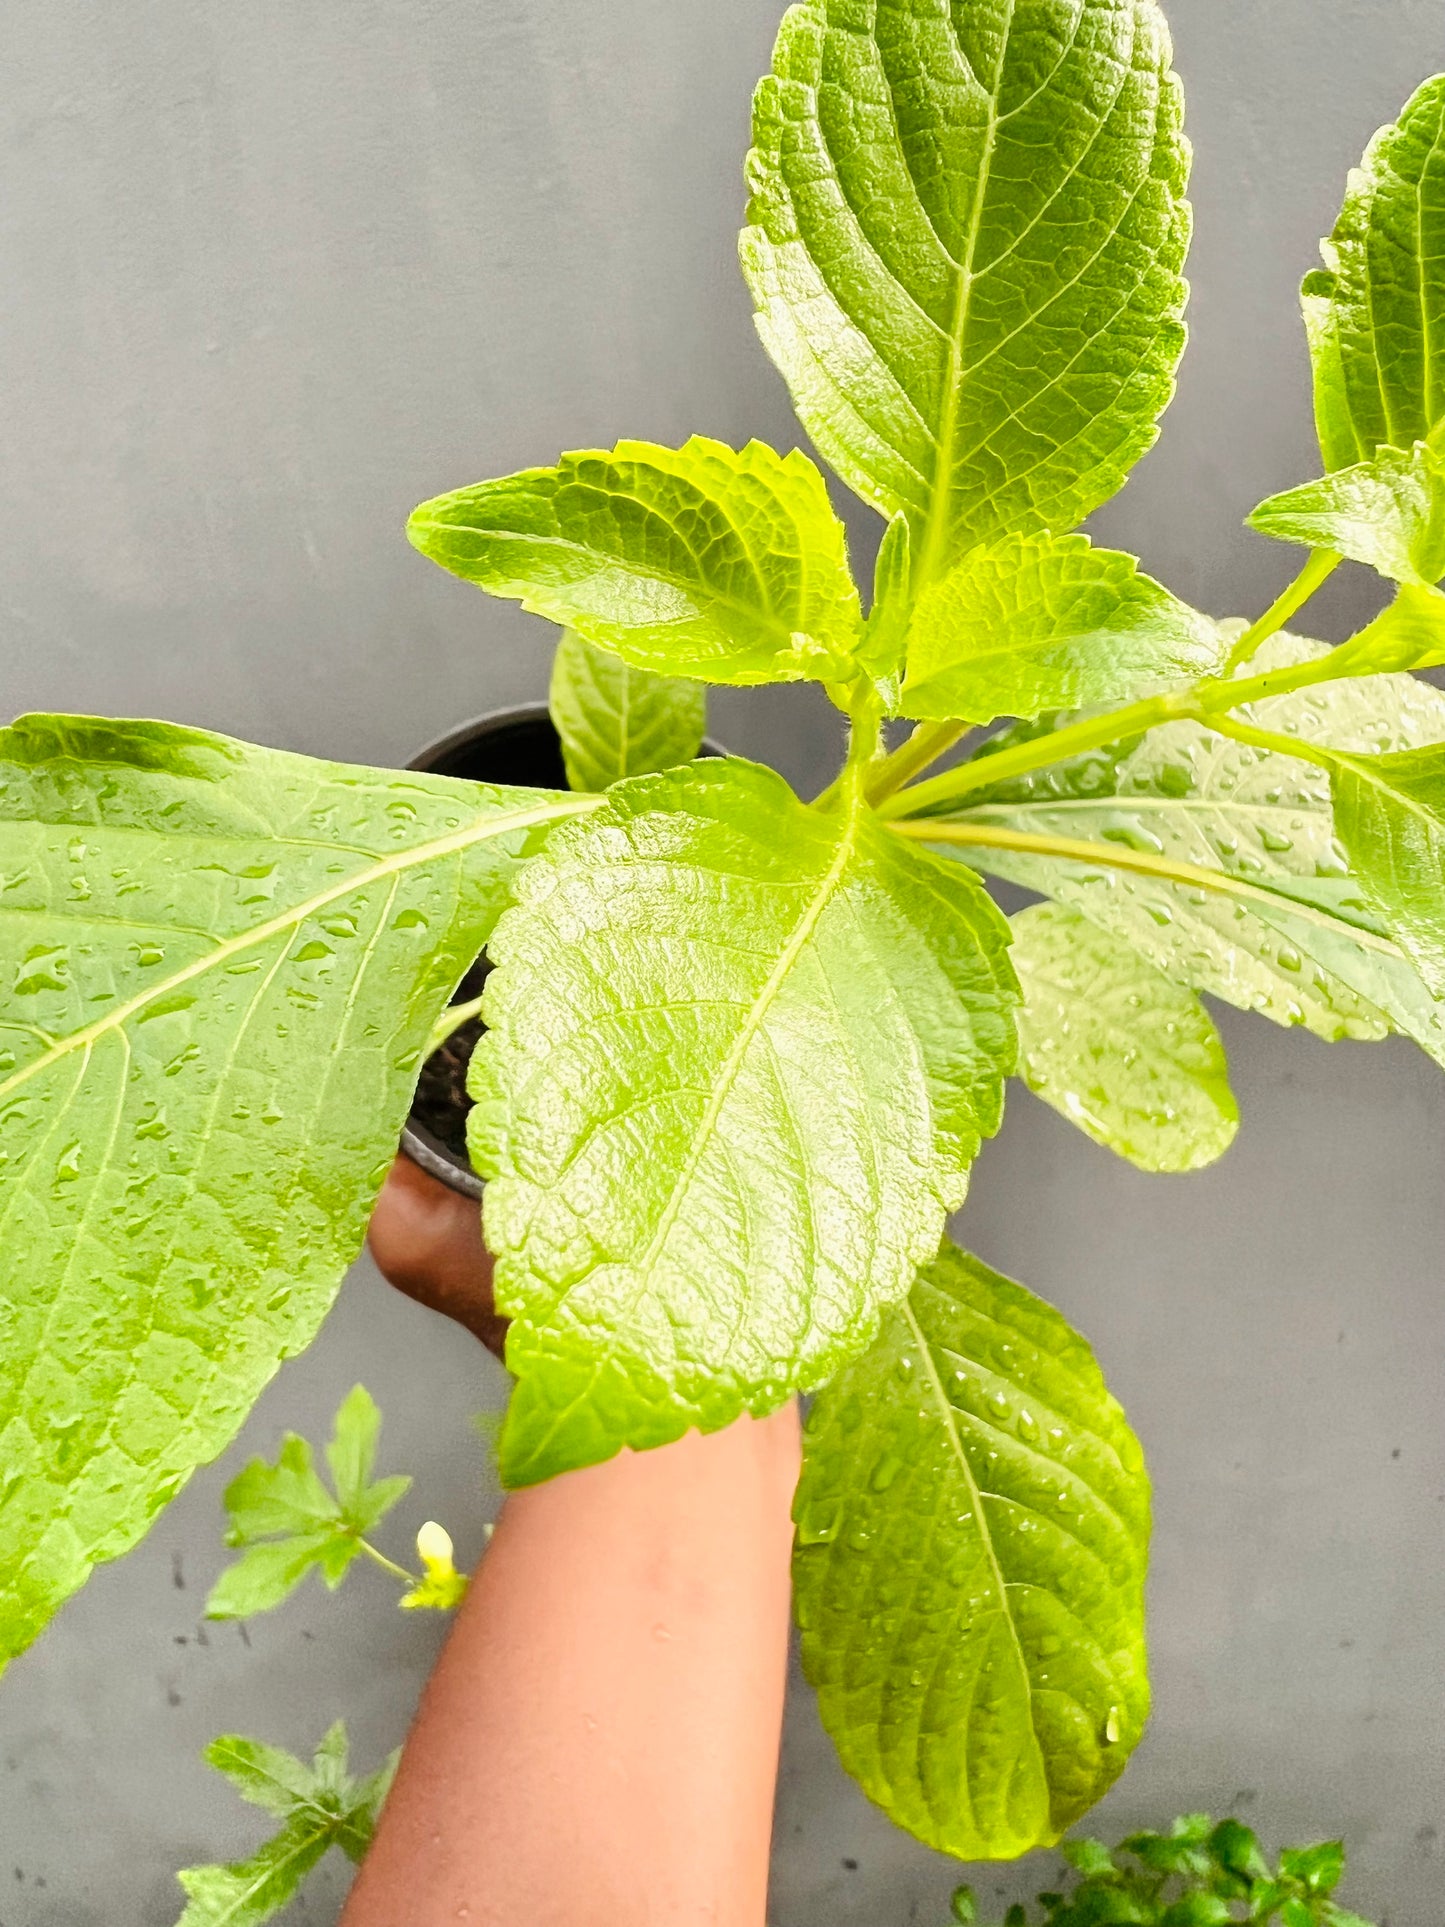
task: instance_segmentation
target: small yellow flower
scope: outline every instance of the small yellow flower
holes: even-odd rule
[[[458,1572],[454,1564],[454,1547],[451,1537],[439,1523],[428,1520],[417,1533],[417,1551],[423,1566],[423,1576],[419,1584],[399,1601],[403,1609],[452,1610],[462,1602],[469,1584],[467,1576]]]

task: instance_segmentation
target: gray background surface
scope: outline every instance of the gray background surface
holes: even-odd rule
[[[733,254],[749,93],[775,29],[778,0],[248,0],[6,0],[0,11],[0,507],[5,543],[0,711],[39,706],[172,716],[295,749],[393,763],[464,714],[543,692],[546,633],[428,567],[401,539],[405,511],[429,493],[618,435],[790,438],[787,398],[755,344]],[[1226,1015],[1245,1127],[1224,1164],[1190,1181],[1141,1179],[1023,1095],[983,1160],[961,1235],[1051,1298],[1091,1335],[1150,1452],[1157,1486],[1153,1729],[1099,1824],[1161,1823],[1180,1808],[1236,1806],[1272,1838],[1344,1832],[1354,1852],[1353,1904],[1399,1927],[1442,1922],[1445,1294],[1445,1082],[1408,1046],[1323,1046]],[[428,1315],[392,1298],[362,1261],[315,1351],[283,1371],[228,1460],[199,1476],[128,1563],[104,1571],[0,1687],[0,1927],[170,1927],[180,1909],[172,1868],[249,1848],[253,1819],[195,1757],[210,1736],[236,1727],[299,1748],[344,1712],[368,1763],[399,1739],[439,1635],[363,1572],[337,1600],[318,1593],[241,1632],[197,1625],[204,1590],[221,1564],[219,1494],[229,1472],[288,1425],[315,1433],[359,1376],[388,1413],[384,1458],[419,1478],[399,1530],[437,1512],[472,1555],[495,1498],[467,1415],[500,1399],[499,1375]],[[1193,340],[1163,443],[1098,525],[1184,594],[1222,613],[1263,607],[1293,560],[1239,528],[1255,499],[1313,472],[1305,360],[1293,293],[1367,136],[1445,56],[1442,0],[1173,0],[1197,154]],[[892,1832],[839,1775],[800,1688],[789,1721],[776,1853],[775,1927],[940,1923],[956,1872]],[[755,691],[718,701],[713,724],[728,743],[816,784],[834,747],[831,721],[805,693]],[[345,1870],[322,1876],[293,1918],[333,1921]],[[1337,593],[1321,627],[1335,635],[1370,605],[1362,582]],[[1036,1880],[986,1876],[984,1891],[1027,1892]]]

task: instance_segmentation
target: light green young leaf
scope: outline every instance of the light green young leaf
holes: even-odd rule
[[[1406,449],[1430,438],[1445,418],[1445,76],[1435,76],[1417,91],[1397,122],[1375,135],[1358,170],[1352,171],[1342,212],[1330,239],[1321,244],[1325,266],[1307,275],[1301,292],[1314,369],[1315,411],[1320,444],[1328,469],[1348,468],[1383,448]]]
[[[778,1406],[794,1389],[818,1384],[872,1339],[881,1305],[902,1296],[964,1194],[970,1160],[999,1121],[1003,1078],[1013,1066],[1016,984],[1006,959],[1007,925],[979,886],[961,887],[959,870],[910,850],[856,801],[826,814],[803,806],[772,771],[731,759],[635,780],[612,791],[587,836],[556,835],[517,880],[517,903],[497,927],[483,1041],[472,1061],[472,1158],[489,1182],[486,1233],[495,1255],[497,1305],[512,1317],[507,1362],[519,1376],[501,1445],[503,1479],[513,1485]]]
[[[409,1103],[423,1040],[458,979],[488,935],[512,870],[539,828],[590,801],[312,761],[169,725],[34,717],[0,733],[0,1232],[8,1255],[0,1309],[0,1662],[24,1648],[96,1562],[127,1551],[194,1469],[225,1446],[280,1361],[308,1344],[357,1250]]]
[[[277,1817],[288,1818],[297,1806],[311,1800],[316,1791],[316,1771],[290,1753],[240,1735],[222,1735],[205,1748],[204,1759],[229,1779],[242,1798]]]
[[[371,1478],[382,1420],[378,1407],[365,1387],[357,1384],[347,1396],[335,1416],[333,1436],[325,1449],[341,1511],[348,1525],[362,1534],[372,1529],[410,1489],[412,1480],[405,1476],[392,1476],[375,1482]]]
[[[699,682],[642,671],[570,630],[563,632],[554,661],[549,697],[550,715],[560,737],[570,787],[580,791],[602,791],[618,780],[686,763],[698,755],[706,727],[706,689]]]
[[[881,541],[875,567],[873,599],[857,658],[873,678],[888,713],[896,713],[906,659],[907,633],[912,610],[911,534],[907,517],[900,512],[892,518]]]
[[[1445,743],[1395,754],[1339,758],[1332,773],[1336,829],[1360,883],[1435,998],[1445,998]]]
[[[1313,549],[1327,549],[1366,565],[1395,582],[1432,585],[1445,575],[1445,463],[1428,444],[1418,443],[1410,451],[1382,448],[1371,459],[1265,500],[1248,516],[1248,526],[1267,536]]]
[[[1011,958],[1024,990],[1019,1016],[1020,1070],[1032,1090],[1100,1144],[1150,1172],[1184,1172],[1202,1168],[1222,1155],[1237,1133],[1238,1115],[1219,1034],[1196,995],[1145,961],[1136,950],[1065,906],[1042,903],[1014,916]]]
[[[1348,670],[1351,677],[1424,669],[1445,664],[1445,596],[1438,588],[1405,583],[1385,610],[1350,641]]]
[[[1383,1037],[1393,1019],[1359,984],[1393,972],[1402,959],[1386,935],[1357,928],[1367,908],[1356,880],[1339,903],[1319,889],[1304,903],[1301,887],[1344,877],[1349,867],[1334,838],[1329,776],[1312,764],[1238,744],[1190,721],[1157,727],[1136,743],[1096,752],[986,792],[955,820],[1109,845],[1222,873],[1229,888],[1215,891],[1047,857],[990,850],[970,853],[983,868],[1074,907],[1178,981],[1287,1025],[1302,1024],[1326,1039]],[[1258,726],[1356,752],[1411,748],[1445,738],[1445,695],[1408,675],[1336,682],[1255,703],[1238,713]],[[1281,636],[1262,649],[1252,669],[1287,664],[1321,652],[1321,645]],[[1323,961],[1323,950],[1358,952],[1347,975]]]
[[[381,1414],[373,1398],[363,1385],[357,1384],[347,1395],[335,1415],[332,1438],[325,1450],[341,1510],[353,1515],[365,1506],[374,1466],[381,1424]]]
[[[1332,1893],[1342,1879],[1345,1866],[1345,1853],[1342,1841],[1334,1840],[1300,1848],[1285,1848],[1279,1854],[1279,1871],[1287,1878],[1300,1881],[1314,1894],[1326,1895]]]
[[[311,1768],[284,1751],[238,1736],[223,1736],[206,1749],[206,1759],[232,1781],[243,1797],[284,1820],[277,1835],[243,1862],[186,1869],[177,1876],[191,1899],[177,1927],[263,1927],[294,1899],[305,1879],[332,1846],[338,1846],[356,1863],[363,1857],[396,1769],[397,1754],[369,1778],[356,1783],[347,1774],[347,1743],[345,1725],[338,1721],[321,1742]]]
[[[907,640],[907,668],[898,710],[908,717],[989,722],[1002,715],[1032,718],[1047,710],[1080,707],[1153,693],[1174,683],[1219,672],[1230,646],[1221,630],[1140,571],[1133,556],[1094,548],[1083,536],[1050,536],[1008,537],[972,552],[924,591],[917,601]]]
[[[1187,148],[1166,26],[1154,0],[1093,0],[1020,9],[1012,0],[944,0],[923,10],[874,0],[803,0],[786,13],[771,65],[755,96],[749,213],[740,248],[763,339],[816,446],[847,484],[886,515],[908,515],[919,586],[935,577],[968,548],[1009,531],[1069,530],[1112,493],[1154,437],[1184,342]]]
[[[259,1927],[275,1918],[295,1897],[309,1873],[320,1863],[333,1843],[335,1830],[331,1817],[317,1811],[300,1810],[287,1820],[280,1831],[252,1855],[242,1861],[184,1869],[176,1876],[190,1898],[177,1927]]]
[[[246,1618],[279,1605],[314,1568],[334,1591],[362,1549],[362,1539],[411,1487],[406,1476],[371,1482],[381,1420],[379,1411],[365,1387],[358,1385],[348,1394],[337,1413],[327,1456],[338,1491],[333,1497],[315,1471],[311,1446],[296,1434],[286,1434],[274,1466],[256,1457],[227,1486],[223,1499],[230,1522],[226,1544],[249,1548],[220,1576],[207,1601],[207,1615],[214,1619]]]
[[[250,1546],[219,1576],[207,1599],[206,1615],[213,1620],[249,1619],[280,1606],[313,1570],[325,1573],[334,1589],[361,1548],[337,1527]]]
[[[807,1425],[793,1576],[804,1666],[844,1765],[892,1818],[930,1846],[966,1860],[1011,1858],[1057,1839],[1114,1782],[1138,1740],[1148,1709],[1143,1617],[1150,1500],[1142,1453],[1086,1344],[1049,1305],[948,1244],[901,1305],[888,1309],[875,1347],[819,1394]]]
[[[531,470],[442,496],[413,511],[408,536],[421,552],[459,576],[563,625],[640,669],[722,683],[753,684],[806,678],[848,678],[861,624],[860,601],[848,567],[845,537],[817,468],[798,450],[782,457],[755,441],[739,452],[696,436],[676,451],[641,442],[621,441],[613,452],[587,451],[563,456],[555,468]]]

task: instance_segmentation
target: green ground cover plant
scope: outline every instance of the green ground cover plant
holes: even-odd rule
[[[1345,1871],[1345,1851],[1339,1840],[1282,1850],[1271,1865],[1253,1831],[1232,1817],[1216,1823],[1208,1815],[1182,1815],[1167,1833],[1144,1831],[1129,1835],[1111,1851],[1100,1841],[1080,1837],[1063,1842],[1058,1850],[1073,1872],[1064,1889],[1041,1892],[1036,1915],[1019,1903],[1008,1910],[1001,1927],[1106,1927],[1126,1922],[1135,1927],[1373,1927],[1370,1923],[1333,1899]],[[955,1892],[951,1915],[962,1924],[980,1920],[974,1890],[964,1885]]]
[[[1306,552],[1296,580],[1254,621],[1214,620],[1076,530],[1152,443],[1184,343],[1188,149],[1165,23],[1154,0],[803,0],[788,11],[755,105],[742,259],[762,334],[819,458],[883,520],[867,610],[821,469],[801,451],[627,442],[437,497],[409,525],[423,554],[565,629],[552,691],[571,790],[521,789],[327,763],[166,724],[30,715],[0,737],[0,1660],[21,1653],[97,1563],[126,1552],[193,1471],[227,1445],[279,1363],[311,1341],[353,1257],[450,994],[483,949],[491,960],[469,1126],[515,1383],[499,1457],[514,1488],[813,1393],[797,1507],[796,1599],[806,1667],[848,1770],[903,1827],[960,1859],[1008,1858],[1059,1838],[1123,1771],[1149,1711],[1142,1613],[1150,1502],[1142,1452],[1082,1338],[1048,1305],[942,1238],[1015,1074],[1101,1143],[1149,1171],[1191,1171],[1226,1149],[1238,1118],[1204,993],[1330,1040],[1405,1034],[1445,1064],[1445,698],[1413,673],[1445,662],[1445,77],[1429,81],[1370,146],[1303,296],[1324,473],[1253,510],[1253,527]],[[815,800],[741,758],[697,760],[705,686],[817,681],[847,720],[842,768]],[[245,1579],[353,1558],[386,1492],[333,1460],[334,1495],[299,1458],[284,1468],[317,1522],[246,1535]],[[1384,613],[1333,649],[1286,628],[1347,560],[1390,584]],[[1041,902],[1008,919],[987,878],[1025,885]]]

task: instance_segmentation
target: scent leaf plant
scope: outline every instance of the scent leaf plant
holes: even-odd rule
[[[1142,1614],[1150,1499],[1141,1451],[1085,1343],[1049,1305],[941,1239],[1016,1072],[1100,1143],[1148,1170],[1188,1171],[1221,1154],[1237,1123],[1222,1048],[1201,992],[1327,1039],[1407,1035],[1445,1063],[1445,699],[1413,673],[1445,660],[1441,456],[1445,425],[1445,77],[1428,82],[1371,145],[1304,293],[1322,472],[1252,511],[1254,528],[1304,552],[1292,584],[1254,621],[1214,620],[1078,530],[1152,443],[1184,343],[1188,152],[1166,26],[1155,0],[803,0],[789,9],[755,102],[742,259],[761,333],[821,462],[881,517],[877,570],[865,597],[821,468],[801,451],[628,441],[437,497],[411,518],[415,546],[454,573],[565,628],[553,699],[573,784],[562,794],[341,766],[159,724],[29,716],[0,736],[0,1197],[6,1262],[0,1395],[0,1654],[19,1653],[96,1563],[125,1551],[190,1474],[228,1441],[278,1362],[310,1342],[354,1253],[448,995],[484,948],[490,960],[469,1130],[515,1385],[500,1448],[513,1487],[814,1393],[797,1504],[796,1593],[806,1667],[848,1769],[902,1826],[964,1859],[1004,1858],[1059,1837],[1123,1770],[1148,1713]],[[695,759],[703,686],[816,681],[847,719],[838,777],[811,801],[742,758]],[[1335,649],[1286,628],[1346,559],[1391,585],[1385,613]],[[985,879],[1025,884],[1042,902],[1010,921]]]

